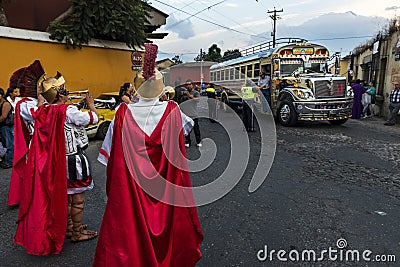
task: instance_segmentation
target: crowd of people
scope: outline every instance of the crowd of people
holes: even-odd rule
[[[376,90],[374,80],[368,83],[359,79],[351,83],[351,88],[353,91],[354,98],[353,99],[352,113],[351,118],[354,119],[366,118],[374,116],[374,110],[372,104],[375,104],[375,100]]]
[[[86,195],[94,186],[89,160],[85,152],[89,142],[85,130],[85,126],[99,122],[93,98],[89,93],[84,97],[88,111],[81,111],[75,104],[66,104],[69,94],[63,77],[58,71],[56,76],[47,78],[43,74],[38,79],[36,91],[27,94],[23,84],[19,87],[23,98],[16,103],[14,123],[16,145],[7,206],[18,206],[17,230],[13,241],[24,248],[28,254],[42,256],[61,253],[66,237],[74,243],[98,238],[93,266],[194,266],[201,256],[200,247],[203,238],[192,191],[185,150],[185,140],[195,125],[193,119],[183,113],[177,103],[172,101],[175,91],[164,85],[161,73],[154,69],[150,71],[144,67],[137,75],[133,83],[125,83],[121,88],[121,102],[101,147],[98,160],[107,167],[107,202],[100,231],[90,230],[88,225],[82,223]],[[1,93],[2,117],[11,112],[12,106]],[[174,185],[184,189],[175,190]],[[148,55],[146,45],[145,60]]]
[[[24,247],[27,253],[42,256],[61,253],[66,237],[75,243],[98,238],[93,266],[194,266],[201,256],[200,247],[203,237],[191,188],[185,149],[191,146],[191,133],[194,132],[196,147],[202,147],[198,107],[200,92],[196,90],[193,81],[188,79],[184,85],[175,88],[163,85],[163,75],[148,62],[154,60],[154,45],[146,44],[144,69],[137,73],[133,83],[127,82],[120,87],[119,99],[115,105],[116,114],[109,127],[97,159],[107,167],[107,201],[100,231],[92,230],[83,222],[85,194],[95,186],[88,157],[85,152],[89,141],[84,127],[98,122],[98,113],[90,93],[83,99],[89,111],[81,111],[76,105],[67,104],[69,92],[66,87],[66,81],[59,71],[54,77],[38,76],[35,91],[29,90],[22,85],[18,88],[9,88],[6,93],[0,87],[0,138],[5,151],[0,167],[12,169],[7,206],[18,205],[18,220],[14,242]],[[270,103],[270,78],[262,71],[256,87],[245,80],[240,88],[243,100],[243,120],[246,131],[255,131],[253,108],[255,94],[262,95],[265,111]],[[353,86],[354,98],[352,119],[375,115],[371,107],[376,91],[374,81],[366,87],[358,79]],[[207,98],[210,122],[217,122],[217,92],[211,83],[204,87]],[[398,82],[390,95],[390,115],[385,125],[393,125],[400,108],[400,88]]]

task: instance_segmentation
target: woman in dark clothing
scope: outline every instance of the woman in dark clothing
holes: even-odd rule
[[[4,90],[0,87],[0,134],[3,145],[7,150],[5,156],[4,161],[1,162],[1,168],[8,168],[12,167],[13,161],[14,148],[13,125],[14,121],[7,117],[12,114],[12,107],[10,103],[6,100],[4,94]]]
[[[122,102],[124,102],[127,104],[132,103],[133,98],[135,97],[133,85],[130,83],[124,83],[124,84],[120,89],[119,96]]]
[[[124,83],[120,88],[119,93],[119,97],[117,103],[115,104],[115,108],[116,108],[122,103],[130,104],[133,103],[137,102],[136,91],[135,93],[134,87],[131,83],[127,82],[128,83]]]
[[[359,79],[357,79],[355,84],[351,87],[353,91],[354,95],[352,111],[352,115],[351,118],[354,119],[360,119],[361,117],[362,111],[363,109],[361,101],[362,97],[362,94],[366,92],[366,90]]]

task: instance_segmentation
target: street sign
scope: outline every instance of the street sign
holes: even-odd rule
[[[140,70],[142,69],[143,59],[142,53],[141,53],[137,51],[133,51],[131,55],[132,66],[132,70]]]

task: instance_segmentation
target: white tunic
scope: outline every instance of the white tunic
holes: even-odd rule
[[[16,97],[14,101],[12,100],[10,96],[9,97],[8,95],[7,100],[11,105],[13,109],[12,110],[13,114],[15,114],[15,109],[16,105],[21,99],[20,97]]]
[[[76,106],[70,105],[67,107],[66,114],[65,125],[70,128],[79,127],[84,127],[90,124],[98,124],[98,118],[96,114],[92,112],[83,112],[79,110]],[[21,103],[20,108],[20,114],[23,119],[29,123],[34,121],[32,114],[37,110],[37,100],[34,100]],[[76,155],[76,172],[77,180],[82,180],[82,166],[81,157],[78,155]],[[88,187],[68,188],[68,194],[80,193],[84,191],[92,189],[94,185],[93,179],[91,183]],[[78,147],[83,149],[82,145],[83,145],[79,138],[73,139],[75,143],[74,146]],[[90,171],[89,164],[87,157],[83,155],[86,165],[87,175],[90,175]],[[68,163],[67,166],[67,180],[69,176],[68,169]],[[66,138],[66,147],[68,147],[68,141]],[[68,156],[66,156],[67,164],[68,162]]]
[[[141,129],[149,136],[151,135],[164,113],[168,104],[168,101],[158,101],[160,99],[146,100],[139,98],[138,102],[133,104],[129,104],[128,108],[131,112],[136,122]],[[104,140],[98,157],[98,161],[103,164],[107,165],[111,150],[112,144],[112,139],[114,124],[114,120],[112,120],[108,129],[106,136]],[[182,112],[181,113],[182,119],[182,123],[184,134],[186,135],[190,132],[194,125],[193,120]]]

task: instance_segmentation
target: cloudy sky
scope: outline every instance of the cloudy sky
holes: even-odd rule
[[[354,48],[370,39],[386,26],[389,19],[400,15],[400,0],[334,0],[214,0],[206,1],[184,0],[150,0],[153,6],[169,15],[166,25],[156,31],[159,32],[169,32],[168,36],[161,40],[154,40],[159,46],[160,53],[157,59],[161,59],[178,55],[186,61],[192,61],[199,53],[200,49],[207,51],[210,46],[215,43],[222,49],[222,55],[225,50],[240,49],[272,40],[271,34],[273,27],[273,22],[267,11],[282,10],[277,21],[277,38],[288,37],[304,38],[315,43],[326,45],[331,52],[341,51],[343,56],[348,54]]]

